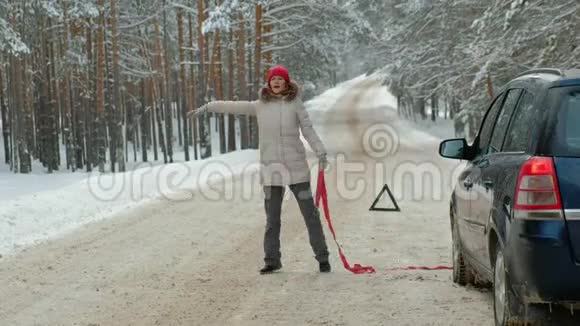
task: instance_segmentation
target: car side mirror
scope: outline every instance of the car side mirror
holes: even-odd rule
[[[463,139],[451,139],[441,142],[439,149],[440,156],[447,158],[465,160],[463,159],[468,159],[468,155],[469,147],[466,140],[462,138]]]

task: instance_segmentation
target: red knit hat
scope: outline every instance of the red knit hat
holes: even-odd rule
[[[288,70],[285,67],[281,66],[276,66],[272,68],[269,71],[267,78],[268,87],[270,87],[270,83],[271,79],[275,76],[279,76],[285,79],[286,83],[290,83],[290,78]]]

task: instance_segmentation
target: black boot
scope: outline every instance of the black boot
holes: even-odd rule
[[[331,271],[331,264],[330,266],[329,262],[322,262],[324,263],[320,263],[319,266],[320,272],[325,273],[327,273]]]
[[[280,264],[278,265],[266,265],[260,270],[260,274],[269,274],[274,272],[282,268],[282,265]]]

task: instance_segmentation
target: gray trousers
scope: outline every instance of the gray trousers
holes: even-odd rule
[[[297,201],[308,231],[309,240],[317,261],[320,262],[328,262],[329,254],[322,226],[318,209],[315,205],[309,181],[290,185],[289,186]],[[285,190],[285,186],[264,186],[265,202],[265,208],[267,220],[264,239],[265,263],[269,265],[281,265],[280,241],[281,219],[281,208]]]

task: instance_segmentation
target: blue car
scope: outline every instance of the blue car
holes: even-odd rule
[[[453,281],[458,284],[492,284],[495,325],[518,325],[524,321],[549,320],[557,309],[573,314],[580,300],[580,70],[537,69],[523,73],[508,83],[498,92],[488,108],[473,144],[468,145],[465,139],[451,139],[440,143],[439,154],[444,157],[468,161],[466,167],[459,176],[450,201],[450,218],[453,242]]]

